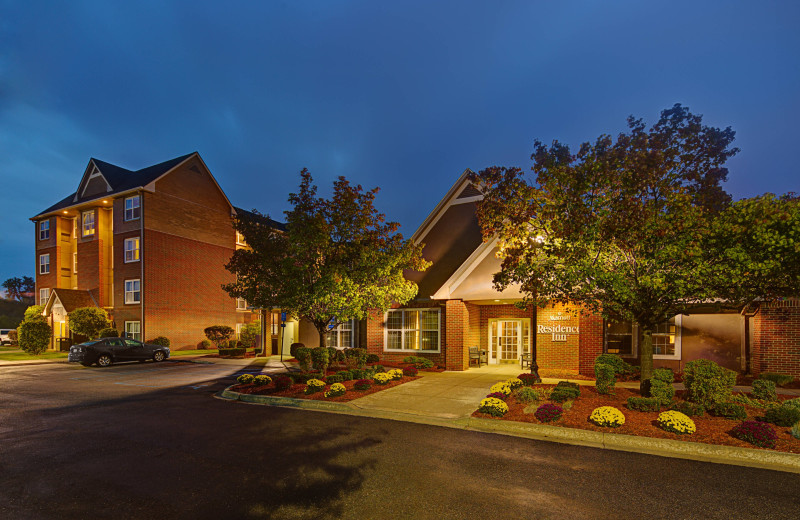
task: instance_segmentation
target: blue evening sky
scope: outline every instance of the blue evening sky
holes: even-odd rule
[[[256,208],[281,220],[288,193],[296,189],[301,168],[308,167],[325,195],[338,174],[367,187],[381,187],[376,205],[409,237],[462,171],[496,165],[529,167],[533,141],[558,139],[572,145],[623,129],[629,113],[653,123],[661,110],[679,102],[704,115],[706,124],[734,127],[741,153],[728,163],[730,174],[726,189],[738,198],[766,192],[800,191],[794,148],[800,111],[800,3],[787,1],[620,1],[520,2],[244,1],[0,1],[0,178],[2,182],[0,229],[0,279],[34,274],[34,228],[28,218],[75,190],[90,156],[134,170],[197,150],[232,201],[241,207]]]

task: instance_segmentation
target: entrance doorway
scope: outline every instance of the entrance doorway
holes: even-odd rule
[[[504,363],[519,363],[523,351],[528,351],[530,344],[530,319],[489,319],[489,363],[499,364]]]

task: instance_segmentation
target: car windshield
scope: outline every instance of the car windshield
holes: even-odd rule
[[[92,340],[94,341],[90,341],[79,344],[78,346],[91,346],[100,343],[100,340]]]

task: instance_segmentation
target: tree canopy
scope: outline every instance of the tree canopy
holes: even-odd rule
[[[107,312],[104,309],[96,307],[83,307],[75,309],[68,314],[69,326],[70,330],[76,333],[92,339],[96,338],[102,330],[110,327],[110,323]]]
[[[35,289],[35,284],[33,279],[27,275],[22,277],[13,277],[6,280],[2,283],[2,287],[5,289],[7,297],[12,300],[21,301],[32,300],[29,295],[33,293]]]
[[[226,268],[237,276],[237,281],[222,287],[232,296],[245,298],[251,305],[264,308],[279,308],[314,324],[320,336],[322,346],[325,331],[347,320],[366,318],[370,311],[388,309],[394,302],[405,303],[416,295],[417,285],[403,277],[403,270],[425,270],[430,264],[421,257],[422,246],[404,239],[396,222],[389,222],[373,207],[378,188],[366,191],[359,185],[353,186],[342,176],[334,184],[331,199],[316,197],[317,189],[308,170],[301,171],[300,190],[289,195],[290,210],[286,211],[286,231],[281,231],[265,216],[257,212],[238,215],[234,226],[244,237],[249,248],[237,250]]]
[[[734,203],[721,185],[728,175],[724,163],[739,150],[731,147],[735,132],[703,125],[702,118],[679,104],[662,112],[659,121],[648,130],[641,119],[628,118],[628,130],[615,138],[603,134],[592,143],[583,143],[576,154],[557,140],[548,147],[536,140],[532,157],[535,182],[529,182],[519,168],[494,167],[483,170],[473,179],[482,185],[486,196],[479,204],[478,213],[485,239],[499,238],[503,265],[493,280],[499,290],[518,283],[526,297],[525,304],[576,303],[609,319],[636,321],[644,336],[639,350],[643,380],[649,377],[652,367],[652,329],[702,302],[726,300],[732,306],[761,298],[798,294],[797,265],[793,267],[795,274],[774,278],[791,266],[789,257],[777,258],[771,254],[791,252],[797,258],[797,221],[783,217],[797,214],[796,199],[767,197]],[[788,229],[796,235],[793,243],[787,242]],[[733,249],[731,240],[740,240]]]

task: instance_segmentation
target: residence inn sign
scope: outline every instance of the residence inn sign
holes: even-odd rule
[[[564,325],[560,324],[544,325],[537,325],[537,334],[551,334],[551,341],[558,342],[563,342],[567,341],[567,336],[571,334],[579,334],[579,326]],[[564,322],[572,320],[574,317],[570,315],[565,315],[560,312],[558,314],[549,316],[549,320],[553,322]]]

